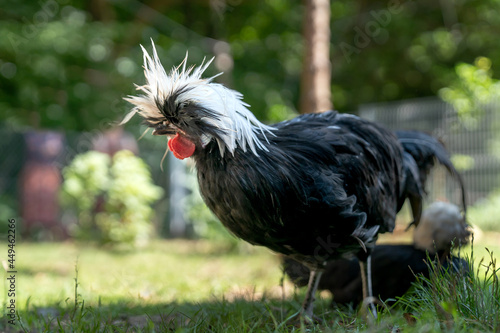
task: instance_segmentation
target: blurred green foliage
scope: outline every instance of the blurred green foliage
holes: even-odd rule
[[[154,212],[151,206],[162,196],[163,190],[152,183],[151,176],[147,166],[141,159],[135,156],[130,151],[122,150],[110,158],[108,154],[92,151],[76,156],[72,163],[63,170],[64,181],[61,192],[61,201],[64,207],[74,211],[78,222],[73,225],[73,234],[76,239],[91,241],[101,244],[136,246],[144,245],[149,239],[152,228],[151,220]]]
[[[475,129],[481,122],[484,111],[499,104],[494,103],[500,98],[500,81],[492,77],[491,60],[485,57],[476,57],[474,64],[460,63],[455,66],[455,75],[449,87],[445,87],[439,90],[439,96],[445,101],[451,104],[457,112],[461,124],[468,128]],[[500,225],[498,217],[500,213],[500,193],[493,192],[487,197],[476,202],[468,210],[468,221],[485,231],[500,231]],[[486,142],[489,154],[494,158],[500,159],[500,136],[498,130],[500,128],[499,117],[490,117],[486,125],[491,135]],[[472,169],[476,163],[481,163],[481,161],[476,161],[472,155],[453,155],[452,160],[457,169],[462,172]],[[496,183],[498,179],[491,179],[490,181]],[[495,177],[500,177],[498,173]]]
[[[473,168],[475,164],[475,162],[474,158],[469,155],[461,154],[454,154],[451,156],[451,160],[456,169],[460,172],[464,172]]]
[[[442,99],[453,105],[463,123],[468,124],[473,124],[481,114],[487,104],[500,97],[500,81],[492,78],[491,65],[491,59],[484,57],[479,57],[475,60],[474,65],[463,63],[458,64],[455,69],[456,73],[456,77],[449,87],[442,88],[439,93]]]
[[[120,120],[129,107],[121,98],[133,92],[133,83],[143,84],[140,43],[150,49],[150,37],[157,43],[160,56],[166,68],[177,65],[189,50],[189,62],[198,63],[205,57],[218,56],[206,75],[222,71],[226,73],[219,80],[242,92],[256,116],[265,121],[277,121],[291,116],[296,112],[302,65],[303,43],[301,35],[303,7],[300,3],[282,0],[252,1],[229,0],[197,1],[147,1],[127,0],[121,1],[45,0],[19,3],[12,0],[0,0],[0,28],[3,37],[0,41],[0,119],[12,126],[74,130],[102,129],[106,124]],[[493,60],[500,59],[500,46],[497,42],[497,32],[500,28],[500,2],[493,0],[478,1],[462,0],[453,2],[431,1],[356,1],[340,0],[331,2],[332,89],[335,108],[343,111],[355,111],[358,104],[433,95],[455,82],[455,63],[471,63],[479,55]]]
[[[8,226],[9,222],[8,221],[16,216],[16,212],[17,204],[12,197],[7,196],[3,195],[4,196],[0,196],[0,234],[7,235],[9,229]]]

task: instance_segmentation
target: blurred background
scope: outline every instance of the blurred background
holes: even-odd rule
[[[355,114],[380,122],[393,129],[415,129],[427,131],[441,138],[453,155],[453,160],[464,176],[471,210],[470,221],[485,231],[500,231],[500,85],[498,81],[500,2],[495,0],[475,1],[333,1],[326,10],[314,13],[306,2],[279,0],[255,1],[229,0],[158,1],[114,0],[44,0],[29,2],[0,0],[0,221],[0,233],[6,233],[7,218],[15,218],[24,238],[35,240],[62,240],[70,238],[95,241],[100,244],[141,246],[153,237],[221,238],[233,241],[202,203],[189,162],[178,162],[170,156],[161,163],[166,147],[165,139],[146,135],[139,140],[144,129],[137,118],[123,127],[117,125],[131,108],[122,98],[135,93],[134,83],[143,84],[141,43],[149,51],[153,39],[165,69],[178,65],[188,52],[188,63],[198,64],[205,58],[216,57],[206,76],[224,72],[217,80],[243,93],[246,101],[259,119],[267,123],[288,119],[302,112],[321,111],[321,106]],[[459,203],[456,185],[438,170],[429,184],[430,200],[441,199]],[[328,102],[311,110],[307,95],[312,88],[310,66],[324,79]],[[315,32],[326,41],[326,47],[314,44]],[[314,68],[317,50],[327,59]]]

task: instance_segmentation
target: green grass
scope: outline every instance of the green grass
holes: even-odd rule
[[[153,304],[161,302],[187,302],[206,301],[218,296],[249,286],[255,286],[257,292],[262,292],[266,287],[278,285],[280,277],[279,265],[276,257],[265,249],[246,246],[240,251],[227,252],[227,246],[201,241],[155,241],[145,249],[127,252],[111,251],[90,246],[79,246],[72,243],[35,243],[21,244],[17,246],[17,267],[19,274],[20,292],[18,300],[23,304],[29,298],[41,306],[46,306],[73,296],[73,281],[75,265],[78,260],[80,291],[83,299],[90,303],[120,301],[136,300]]]
[[[329,295],[319,293],[314,312],[324,320],[322,324],[310,325],[301,323],[297,315],[305,290],[296,291],[288,281],[282,282],[282,275],[277,257],[265,249],[242,244],[235,250],[222,243],[202,241],[155,241],[143,250],[126,252],[113,251],[70,243],[17,243],[16,267],[18,271],[16,284],[17,308],[21,325],[14,327],[8,324],[4,312],[0,320],[0,331],[75,332],[265,332],[395,331],[416,332],[429,332],[443,328],[443,315],[435,304],[439,304],[445,313],[451,314],[455,331],[466,331],[467,325],[474,323],[477,331],[500,330],[496,317],[500,312],[500,305],[484,295],[498,293],[498,280],[494,280],[490,270],[485,280],[485,269],[468,280],[465,276],[461,281],[473,286],[467,290],[470,295],[461,305],[456,305],[463,290],[455,288],[455,298],[449,296],[451,288],[445,286],[454,281],[447,275],[437,274],[430,283],[441,287],[434,289],[416,289],[416,293],[400,301],[404,306],[389,311],[381,310],[379,321],[371,326],[353,309],[335,310],[329,307]],[[483,234],[480,245],[476,242],[474,256],[478,265],[480,258],[485,257],[484,263],[489,261],[485,246],[496,253],[500,252],[496,235]],[[485,306],[492,309],[491,319],[476,325],[472,312],[458,311],[462,305],[484,312]],[[2,304],[8,299],[5,291],[0,293]],[[417,316],[415,327],[408,316]],[[0,259],[5,260],[6,250],[0,253]],[[0,243],[0,249],[7,248],[5,243]]]
[[[466,254],[465,258],[468,263],[468,271],[463,271],[456,272],[450,269],[443,271],[439,264],[430,264],[431,273],[429,278],[419,277],[412,293],[405,296],[400,301],[408,311],[421,317],[427,317],[432,319],[443,328],[452,329],[462,328],[468,330],[475,329],[481,331],[500,331],[500,293],[499,270],[493,253],[489,252],[489,257],[481,259],[476,266],[474,254]]]

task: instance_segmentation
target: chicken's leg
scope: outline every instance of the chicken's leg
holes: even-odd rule
[[[370,312],[375,320],[377,317],[377,312],[374,304],[374,300],[372,287],[371,264],[371,255],[366,258],[366,261],[360,260],[359,259],[361,277],[362,281],[363,302],[364,306],[368,307]]]
[[[302,306],[302,311],[301,313],[306,319],[311,320],[313,319],[313,305],[315,298],[315,293],[317,289],[320,279],[322,272],[321,270],[311,270],[309,280],[308,287],[305,299]]]

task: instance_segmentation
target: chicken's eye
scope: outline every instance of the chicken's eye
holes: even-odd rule
[[[165,122],[161,123],[160,123],[154,126],[153,135],[171,135],[176,133],[175,129],[174,129],[171,127],[169,127],[169,124]]]

